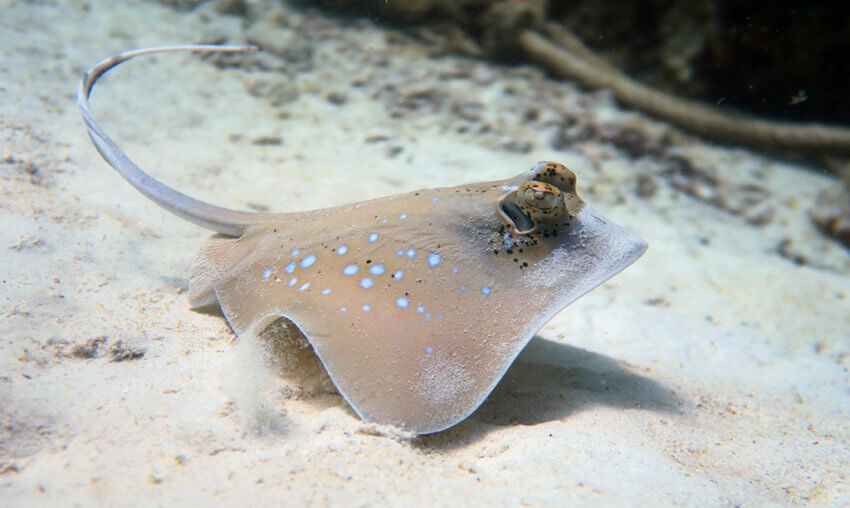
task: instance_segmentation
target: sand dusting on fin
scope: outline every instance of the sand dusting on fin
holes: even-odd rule
[[[274,402],[273,396],[277,386],[277,376],[271,364],[270,345],[260,339],[259,334],[244,333],[235,343],[232,352],[232,368],[224,373],[222,382],[225,393],[233,399],[241,421],[250,432],[259,436],[284,433],[287,428],[283,408]]]
[[[255,435],[283,433],[287,427],[285,406],[287,401],[310,400],[326,395],[336,395],[337,391],[311,346],[303,335],[288,319],[280,318],[273,320],[257,334],[245,333],[235,341],[232,353],[232,366],[222,378],[227,395],[232,398],[242,423]]]

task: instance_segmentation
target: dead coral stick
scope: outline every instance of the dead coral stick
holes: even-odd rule
[[[652,89],[605,65],[594,65],[589,59],[555,44],[535,31],[527,30],[520,35],[519,44],[531,58],[562,77],[575,80],[588,88],[609,88],[622,103],[667,121],[683,129],[707,139],[725,143],[743,145],[765,150],[793,150],[814,153],[850,154],[850,129],[813,124],[802,125],[793,123],[758,120],[720,112],[715,108],[694,101],[684,100]]]
[[[552,42],[575,56],[580,58],[591,65],[616,72],[615,68],[589,48],[574,34],[558,23],[548,22],[543,26],[543,32]]]

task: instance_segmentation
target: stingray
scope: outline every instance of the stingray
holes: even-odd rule
[[[570,303],[633,263],[648,247],[643,240],[594,211],[576,193],[576,175],[560,163],[542,162],[514,177],[503,180],[421,190],[342,206],[292,213],[252,213],[221,208],[186,196],[146,174],[112,141],[94,119],[87,105],[96,80],[115,66],[135,56],[167,51],[240,52],[256,48],[241,46],[187,45],[148,48],[125,52],[100,62],[86,73],[76,97],[91,139],[101,156],[142,194],[175,214],[216,233],[198,255],[191,270],[188,297],[194,309],[217,304],[239,340],[256,337],[267,325],[284,316],[305,335],[341,395],[364,421],[392,425],[420,435],[443,430],[465,419],[483,402],[533,335]]]

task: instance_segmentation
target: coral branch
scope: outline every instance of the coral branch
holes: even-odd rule
[[[850,129],[816,124],[801,125],[785,122],[758,120],[722,112],[708,105],[675,97],[649,88],[607,65],[601,64],[600,59],[565,30],[553,37],[561,43],[557,44],[535,31],[525,29],[519,36],[519,45],[530,58],[559,76],[577,81],[586,87],[610,89],[622,103],[669,122],[685,130],[707,139],[720,142],[747,146],[769,151],[792,150],[818,154],[850,154]]]

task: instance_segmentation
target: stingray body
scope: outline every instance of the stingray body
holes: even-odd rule
[[[92,141],[105,159],[142,192],[163,207],[218,233],[198,255],[191,274],[189,297],[195,307],[217,304],[238,337],[255,336],[281,315],[291,320],[310,342],[339,391],[364,420],[394,425],[419,434],[440,431],[464,419],[481,404],[534,333],[568,304],[631,264],[647,249],[645,241],[598,215],[576,195],[574,174],[561,164],[543,162],[515,177],[506,180],[424,190],[340,207],[285,214],[257,214],[228,210],[194,200],[149,177],[126,157],[94,121],[86,103],[94,84],[103,73],[133,56],[160,51],[245,51],[245,47],[181,46],[146,49],[120,54],[89,70],[77,95]]]

